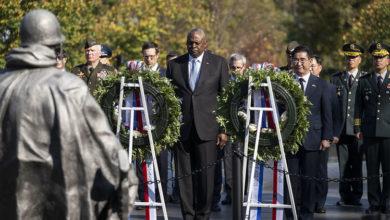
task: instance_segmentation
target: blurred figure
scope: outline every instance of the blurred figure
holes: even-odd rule
[[[336,146],[338,158],[340,178],[362,178],[362,158],[363,156],[362,141],[357,139],[354,134],[353,125],[357,87],[359,78],[367,73],[359,69],[360,64],[362,60],[361,56],[364,52],[364,49],[356,43],[348,43],[342,46],[345,62],[345,70],[335,73],[331,78],[331,83],[335,85],[337,89],[338,106],[341,108],[341,124],[339,132],[340,136],[340,139]],[[361,206],[361,200],[363,193],[363,181],[361,180],[350,182],[339,182],[339,189],[340,199],[337,203],[338,206]]]
[[[112,56],[112,52],[111,47],[110,49],[107,45],[103,44],[101,45],[101,49],[100,62],[103,64],[111,66],[110,60]]]
[[[61,32],[61,28],[57,19],[51,12],[39,9],[28,12],[24,17],[20,26],[21,47],[13,49],[6,57],[6,70],[0,73],[0,126],[7,129],[0,129],[0,217],[4,219],[128,219],[129,178],[132,186],[134,178],[128,175],[129,163],[127,154],[111,130],[105,115],[89,92],[84,82],[74,75],[58,69],[55,49],[61,47],[65,39]]]
[[[57,62],[56,66],[57,68],[65,71],[65,68],[67,60],[68,57],[66,52],[61,50],[56,50],[56,56]]]
[[[292,72],[292,53],[297,46],[299,46],[299,43],[295,41],[290,41],[292,42],[289,42],[286,48],[285,54],[286,54],[287,65],[280,67],[279,69],[282,71]]]

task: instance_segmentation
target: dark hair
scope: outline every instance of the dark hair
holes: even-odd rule
[[[313,55],[313,57],[317,62],[319,65],[322,65],[322,60],[320,56],[318,55]]]
[[[155,48],[156,52],[157,55],[159,53],[159,49],[157,44],[153,42],[145,42],[142,46],[142,52],[147,49]]]
[[[292,52],[291,56],[294,57],[296,53],[302,52],[306,52],[308,56],[308,58],[312,58],[312,52],[310,48],[306,46],[302,45],[300,45],[296,47]]]

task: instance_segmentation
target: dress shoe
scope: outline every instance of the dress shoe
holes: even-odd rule
[[[319,207],[315,209],[315,213],[319,213],[322,214],[326,213],[326,209],[323,207]]]
[[[365,214],[379,214],[380,213],[380,209],[381,208],[372,206],[370,207],[369,208],[365,210]]]
[[[362,206],[362,203],[360,201],[354,200],[356,201],[351,201],[347,203],[348,205],[355,206]]]
[[[220,206],[217,204],[213,204],[211,208],[211,211],[214,212],[220,212],[221,210]]]
[[[226,196],[225,199],[220,203],[223,205],[230,205],[232,202],[232,200],[230,196]]]

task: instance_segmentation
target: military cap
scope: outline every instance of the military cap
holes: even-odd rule
[[[98,43],[93,39],[89,39],[91,38],[87,39],[86,39],[84,48],[86,49],[96,45],[98,45]]]
[[[99,57],[104,58],[106,57],[109,58],[112,56],[112,50],[106,45],[102,44],[101,47],[101,56]]]
[[[389,53],[390,49],[388,45],[379,42],[375,42],[371,44],[368,51],[372,56],[376,56],[383,57],[389,55]]]
[[[299,44],[297,41],[293,41],[289,42],[287,46],[286,51],[287,54],[291,54],[296,47],[300,45]]]
[[[360,56],[363,52],[364,54],[364,49],[359,45],[355,43],[346,43],[342,48],[343,52],[345,56],[352,56],[350,57]]]

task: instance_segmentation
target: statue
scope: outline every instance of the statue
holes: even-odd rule
[[[137,186],[137,180],[133,172],[129,172],[128,156],[113,133],[102,110],[88,91],[86,84],[75,75],[56,68],[56,57],[62,53],[63,36],[57,19],[51,12],[44,10],[33,10],[25,15],[21,23],[20,30],[21,47],[12,50],[6,57],[6,68],[0,72],[0,217],[6,219],[127,219],[130,197],[136,193],[129,193],[129,186]],[[133,203],[134,198],[130,198]]]

